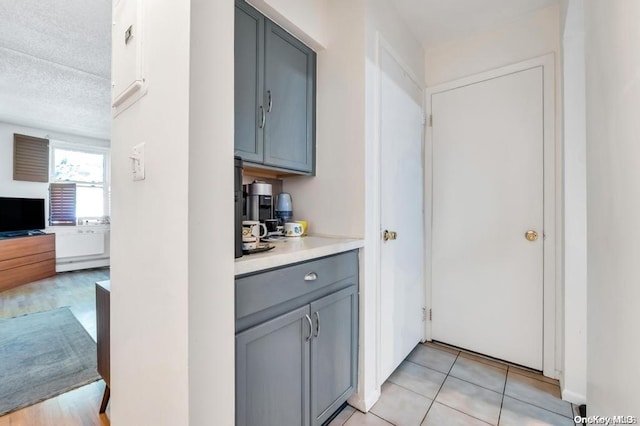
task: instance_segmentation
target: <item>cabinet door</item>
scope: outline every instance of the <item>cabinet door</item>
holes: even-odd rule
[[[262,106],[264,74],[264,17],[254,9],[247,5],[242,1],[237,1],[235,9],[235,47],[234,51],[235,77],[235,139],[235,155],[240,156],[243,160],[262,163],[263,159],[263,124],[266,114]]]
[[[265,129],[264,164],[312,173],[314,172],[315,106],[315,55],[313,51],[272,22],[266,19],[265,28],[265,86],[264,103],[267,113],[267,120]]]
[[[337,410],[356,389],[357,381],[358,308],[357,286],[354,285],[311,303],[311,314],[314,324],[314,337],[311,342],[311,399],[312,425],[321,425],[331,414]]]
[[[309,305],[300,308],[261,324],[236,335],[236,426],[286,426],[309,425],[310,418],[309,409],[309,346],[308,339],[312,330],[308,319]]]

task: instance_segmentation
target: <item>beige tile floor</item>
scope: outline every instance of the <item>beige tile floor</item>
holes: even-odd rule
[[[532,425],[575,426],[573,418],[577,411],[576,407],[560,398],[560,389],[557,381],[508,364],[484,358],[437,344],[427,343],[418,345],[382,386],[380,399],[366,415],[348,406],[331,422],[330,426],[390,425],[403,426],[441,426]]]

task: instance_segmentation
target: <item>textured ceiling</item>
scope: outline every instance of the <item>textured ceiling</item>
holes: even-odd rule
[[[399,13],[415,36],[425,47],[474,35],[491,29],[499,25],[511,22],[533,11],[558,3],[558,0],[393,0]]]
[[[111,114],[110,105],[111,0],[0,0],[0,120],[23,125],[100,138],[109,139]]]

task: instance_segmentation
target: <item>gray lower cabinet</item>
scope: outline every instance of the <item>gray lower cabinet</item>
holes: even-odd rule
[[[304,306],[239,334],[236,337],[236,425],[309,425],[309,343],[307,339],[311,331],[308,320],[309,306]]]
[[[357,377],[358,319],[357,252],[349,252],[236,279],[236,424],[242,426],[317,426],[322,424],[356,391]]]
[[[357,381],[357,326],[358,310],[357,287],[352,286],[313,302],[310,306],[315,326],[313,339],[311,341],[311,408],[313,425],[320,425],[329,418],[356,389]]]
[[[311,49],[243,1],[236,0],[235,17],[235,87],[235,141],[235,154],[251,165],[260,165],[277,170],[289,171],[300,174],[315,174],[315,111],[316,55]]]

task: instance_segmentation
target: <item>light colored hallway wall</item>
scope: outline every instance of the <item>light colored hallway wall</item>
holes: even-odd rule
[[[636,391],[640,378],[640,327],[640,263],[637,258],[640,251],[640,144],[637,139],[640,134],[640,51],[636,43],[640,38],[640,2],[623,0],[606,2],[591,0],[585,2],[586,59],[587,144],[588,254],[588,371],[587,394],[589,415],[640,415],[640,392]]]
[[[583,0],[571,0],[568,6],[564,28],[563,42],[564,92],[564,193],[565,214],[564,235],[565,250],[564,291],[565,306],[564,337],[563,397],[577,404],[586,403],[587,347],[587,250],[587,224],[586,151],[585,68],[584,33],[584,15]]]
[[[425,81],[427,86],[431,86],[526,60],[552,52],[556,53],[557,71],[561,72],[559,57],[561,46],[560,21],[560,6],[552,6],[533,13],[524,18],[482,34],[425,48]]]
[[[188,237],[189,75],[189,54],[190,0],[173,0],[144,3],[144,60],[149,91],[143,98],[115,118],[112,123],[111,321],[111,422],[115,425],[189,425],[188,326],[188,260],[189,256]],[[132,147],[145,141],[146,180],[133,182],[130,157]],[[113,69],[124,66],[123,57],[113,56]]]
[[[189,361],[189,424],[194,426],[217,425],[233,425],[235,421],[235,338],[234,227],[213,225],[234,223],[234,197],[231,190],[234,184],[233,152],[234,142],[234,3],[229,1],[191,0],[190,52],[188,192],[189,196],[188,209],[189,240],[188,245]]]
[[[310,233],[362,238],[364,234],[364,189],[365,185],[364,158],[365,141],[364,132],[365,87],[364,78],[365,0],[342,1],[338,0],[328,0],[327,5],[327,26],[332,30],[328,32],[327,48],[317,52],[316,169],[316,177],[289,177],[283,181],[283,190],[292,193],[294,218],[308,220]]]
[[[246,1],[257,9],[315,50],[323,50],[327,45],[329,37],[330,28],[327,23],[328,15],[329,1],[325,0],[248,0]]]

